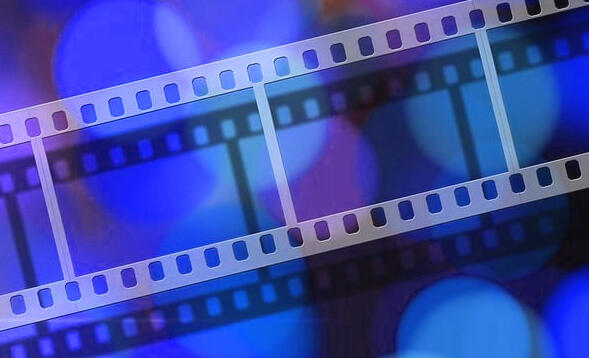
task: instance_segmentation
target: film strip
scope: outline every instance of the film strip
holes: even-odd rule
[[[331,263],[318,262],[305,271],[264,279],[260,282],[185,299],[179,301],[70,328],[56,330],[44,336],[18,340],[0,346],[0,352],[6,355],[17,353],[30,356],[91,356],[111,353],[158,340],[181,336],[240,321],[295,308],[313,302],[329,301],[348,295],[429,275],[438,275],[475,264],[479,265],[507,256],[523,254],[548,248],[557,248],[565,221],[560,210],[543,210],[538,213],[522,219],[507,221],[490,228],[482,228],[411,245],[407,247],[383,249],[378,245],[368,252]],[[108,344],[115,336],[117,345]],[[200,322],[197,317],[207,317]]]
[[[272,140],[276,135],[272,122],[272,115],[263,84],[472,33],[484,44],[484,29],[496,27],[585,5],[585,1],[570,2],[546,1],[536,3],[541,12],[528,1],[504,2],[464,2],[423,13],[400,18],[217,63],[2,115],[0,141],[5,147],[32,140],[43,190],[49,207],[59,210],[52,185],[62,179],[57,172],[52,177],[47,158],[54,154],[45,152],[39,139],[130,116],[235,91],[253,86],[264,132],[270,151],[286,218],[287,226],[231,240],[77,277],[72,268],[67,269],[67,258],[61,257],[65,280],[0,296],[0,330],[15,327],[134,298],[345,247],[500,209],[531,202],[587,188],[587,178],[583,175],[589,168],[589,156],[583,154],[521,169],[510,166],[510,172],[479,179],[312,220],[298,223],[295,215],[289,215],[288,183],[284,174],[281,179],[280,160],[277,142],[272,149]],[[58,242],[61,235],[62,256],[67,250],[67,243],[59,225],[60,217],[53,215],[52,228]],[[329,54],[334,43],[345,47],[346,59],[338,63]],[[363,39],[367,37],[373,46],[368,55],[349,39]],[[288,73],[277,71],[276,63],[267,60],[286,58]],[[122,271],[135,277],[135,284],[129,288],[121,277]],[[139,103],[139,97],[148,97],[149,108]],[[190,262],[189,272],[180,267],[180,262]],[[508,134],[502,129],[502,143],[509,142]],[[497,117],[501,117],[501,106],[495,102]],[[493,93],[493,76],[486,76]],[[246,106],[243,114],[250,115],[253,109]],[[494,68],[486,68],[486,73],[494,72]],[[98,288],[99,284],[106,287],[105,292]],[[503,147],[507,158],[510,149]],[[240,132],[253,130],[241,127]],[[154,269],[163,274],[154,276]],[[80,164],[70,162],[70,168]],[[490,65],[487,58],[482,64]],[[51,305],[45,304],[49,296]]]
[[[131,83],[111,89],[94,92],[3,114],[0,118],[0,145],[3,147],[29,141],[33,138],[46,137],[188,102],[301,75],[372,58],[472,33],[584,6],[588,3],[583,0],[561,1],[534,1],[512,0],[508,1],[467,1],[328,35],[284,46]],[[337,63],[331,55],[332,45],[341,45],[345,50],[345,57]],[[361,53],[358,41],[368,38],[372,45],[372,51]],[[139,106],[137,99],[144,96],[149,97],[148,104]],[[276,60],[287,64],[285,71],[280,71]]]
[[[575,157],[525,169],[518,173],[499,175],[389,202],[300,224],[293,228],[281,228],[208,247],[204,247],[79,277],[70,282],[59,282],[2,296],[6,329],[55,317],[172,289],[286,261],[296,259],[460,219],[587,188],[586,178],[571,179],[565,167],[578,167],[583,172],[589,169],[589,155],[580,155]],[[38,290],[48,290],[52,296],[53,310],[27,304],[25,313],[15,313],[18,302],[39,303]],[[456,205],[455,191],[468,191],[471,202],[466,208]],[[125,287],[120,273],[125,270],[131,270],[138,281],[134,287]],[[432,214],[426,203],[427,198],[432,196],[439,199],[444,210],[438,213]],[[549,172],[554,182],[546,188],[539,185],[537,172]],[[514,177],[525,182],[526,192],[515,193],[510,184]],[[193,270],[189,273],[180,273],[177,262],[189,258]],[[239,260],[234,251],[236,244],[247,246],[247,259]],[[166,277],[155,281],[150,272],[154,265],[162,267]],[[109,290],[101,295],[94,286],[98,280],[106,280]],[[414,216],[402,218],[398,206],[411,206]],[[329,238],[321,240],[316,231],[319,226],[328,228]],[[30,317],[30,322],[18,317]],[[215,259],[207,261],[211,254]]]

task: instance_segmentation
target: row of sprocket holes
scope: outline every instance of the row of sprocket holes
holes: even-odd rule
[[[412,220],[415,216],[411,200],[405,200],[398,203],[399,215],[403,221]],[[454,190],[456,204],[460,207],[465,207],[471,204],[471,200],[468,188],[464,187],[459,187]],[[375,227],[384,227],[387,223],[386,213],[382,207],[375,207],[370,212],[372,222]],[[436,214],[442,212],[442,204],[439,194],[433,194],[426,196],[426,200],[428,211],[432,214]],[[553,184],[550,168],[546,167],[540,167],[536,172],[538,183],[541,187],[547,187]],[[488,180],[481,183],[483,195],[486,200],[493,200],[497,198],[498,194],[494,180]],[[331,235],[327,221],[319,221],[314,224],[315,232],[318,240],[322,241],[330,239]],[[356,215],[352,214],[348,214],[343,217],[343,222],[346,233],[350,234],[354,234],[359,231],[359,227]],[[578,161],[572,160],[565,163],[567,175],[570,180],[575,180],[581,178],[581,170]],[[514,174],[509,177],[511,189],[516,194],[525,192],[525,185],[522,174]],[[296,228],[292,228],[288,230],[288,236],[290,245],[294,247],[302,246],[303,240],[300,229]],[[260,238],[262,250],[265,254],[269,254],[275,251],[274,243],[271,235],[265,235]]]
[[[498,54],[498,59],[501,70],[506,71],[511,71],[515,70],[515,66],[512,54],[509,52],[503,52]],[[34,117],[25,120],[25,124],[27,133],[30,137],[36,137],[41,134],[41,130],[38,119]],[[139,91],[136,96],[139,109],[144,110],[150,109],[152,105],[149,91]],[[65,111],[54,112],[52,116],[54,127],[59,130],[66,130],[68,126]],[[14,139],[9,124],[0,125],[0,143],[5,144],[10,144]],[[90,104],[82,107],[83,118],[84,122],[89,124],[96,121],[96,117],[94,106]],[[542,61],[540,51],[536,46],[529,46],[527,51],[528,61],[531,64],[538,64]],[[558,39],[555,43],[556,56],[561,57],[565,57],[569,55],[568,43],[563,39]],[[166,97],[168,101],[179,101],[179,93],[176,84],[170,84],[165,87]],[[335,62],[345,61],[345,53],[342,44],[334,44],[331,50]],[[122,103],[123,102],[113,101],[113,112],[123,114]],[[585,48],[589,51],[589,33],[586,33],[584,39]],[[448,67],[448,76],[456,73],[455,69]],[[479,76],[478,70],[472,67],[473,76]],[[399,35],[390,35],[391,43],[395,42],[394,38]],[[422,82],[427,83],[428,78],[424,77]],[[457,81],[454,78],[453,83]]]
[[[419,91],[427,91],[432,89],[432,85],[431,78],[437,76],[424,70],[415,74],[414,83]],[[516,66],[513,53],[509,51],[503,51],[498,53],[497,60],[499,68],[503,71],[514,71]],[[284,126],[289,125],[292,121],[292,115],[288,105],[281,105],[277,107],[274,116],[279,124]],[[554,41],[553,49],[557,58],[564,58],[571,55],[568,41],[562,37]],[[458,84],[458,72],[455,65],[445,65],[442,69],[442,77],[447,85]],[[536,45],[529,45],[526,50],[527,60],[530,65],[537,65],[543,62],[541,49]],[[303,102],[303,108],[305,113],[309,119],[317,118],[320,114],[318,104],[314,98],[309,98]],[[335,92],[331,97],[331,105],[338,111],[344,111],[346,108],[346,98],[344,93],[340,92]],[[359,93],[354,96],[360,98],[363,102],[368,103],[373,100],[373,90],[368,84],[358,88]],[[484,76],[482,65],[478,56],[470,64],[470,73],[475,79]],[[391,81],[388,86],[392,96],[403,91],[403,84],[399,81]],[[583,35],[583,42],[586,50],[589,50],[589,31]]]
[[[544,187],[552,185],[553,181],[550,168],[542,167],[535,170],[539,186]],[[459,187],[453,190],[457,206],[464,207],[470,205],[470,196],[467,187]],[[413,205],[409,199],[398,203],[399,214],[402,220],[412,220],[414,216]],[[374,227],[381,227],[387,224],[386,214],[382,207],[372,208],[370,213]],[[484,199],[493,200],[498,197],[497,189],[494,180],[488,180],[481,183]],[[232,247],[235,259],[239,261],[246,260],[249,256],[246,243],[241,240],[233,243]],[[207,267],[213,268],[220,265],[220,260],[217,248],[209,248],[203,251]],[[160,261],[154,261],[148,265],[150,276],[153,281],[162,281],[165,277],[164,270]],[[137,285],[136,273],[131,267],[121,270],[121,277],[124,287],[130,288]],[[267,234],[260,237],[261,250],[265,254],[272,254],[277,250],[272,234]],[[346,233],[355,234],[360,230],[356,215],[348,214],[343,217],[343,222]],[[571,180],[580,179],[582,174],[578,161],[572,160],[565,163],[567,177]],[[313,225],[318,239],[322,241],[330,239],[331,235],[327,221],[319,221]],[[188,274],[192,272],[192,264],[187,254],[177,256],[176,261],[179,274]],[[108,288],[105,275],[96,275],[92,280],[94,291],[97,295],[107,294]],[[426,202],[430,213],[435,214],[442,211],[442,204],[438,194],[431,194],[426,197]],[[287,231],[289,243],[292,247],[299,247],[303,245],[303,237],[299,228],[292,228]],[[46,308],[53,306],[53,300],[50,288],[45,288],[38,291],[39,306]],[[525,192],[525,183],[521,174],[514,174],[509,177],[512,192],[517,193]],[[68,299],[72,301],[78,301],[81,297],[78,282],[68,282],[65,287]],[[26,308],[22,294],[10,298],[13,314],[22,314],[26,312]]]
[[[215,317],[223,314],[222,301],[216,296],[206,298],[204,304],[209,317]],[[187,324],[193,322],[195,317],[190,303],[180,303],[176,310],[181,322]],[[248,290],[238,290],[233,293],[233,306],[240,311],[249,308]],[[295,297],[302,296],[304,288],[298,276],[288,279],[287,286],[289,295]],[[121,320],[123,334],[128,337],[133,337],[138,334],[137,325],[133,316]],[[111,340],[108,324],[100,323],[94,329],[96,342],[105,343]],[[454,239],[456,250],[459,255],[464,256],[470,254],[469,238],[465,236],[459,236]],[[264,302],[269,303],[275,302],[277,298],[275,288],[271,282],[261,287]],[[72,352],[81,348],[79,335],[73,330],[66,338],[66,343]],[[489,248],[497,248],[498,240],[494,231],[486,231],[483,239],[485,246]],[[515,241],[520,241],[526,235],[522,226],[518,224],[512,226],[510,232]],[[375,275],[382,275],[385,271],[383,261],[374,260],[371,272]],[[401,262],[403,268],[409,270],[415,267],[414,255],[402,257]],[[328,289],[331,284],[325,275],[317,275],[318,285],[323,290]],[[442,254],[431,250],[435,245],[431,245],[429,254],[432,262],[436,263],[444,259],[436,256]],[[43,346],[42,352],[53,351],[53,343],[46,340],[39,344]],[[151,314],[153,320],[158,322],[162,320],[161,312],[154,310]],[[157,330],[163,328],[159,325],[151,327]],[[48,357],[54,353],[47,353]],[[77,337],[71,337],[73,333]],[[349,280],[357,280],[352,278]]]
[[[210,296],[203,300],[207,314],[211,317],[216,317],[223,314],[223,302],[218,296]],[[191,303],[180,303],[176,309],[180,322],[187,324],[194,322],[195,316]],[[240,289],[233,292],[233,306],[240,311],[249,309],[249,291]],[[135,317],[128,317],[121,320],[121,330],[126,337],[135,337],[139,333]],[[288,294],[292,297],[300,297],[305,293],[300,277],[295,276],[288,279],[287,284]],[[461,256],[471,255],[470,238],[466,236],[458,236],[453,239],[456,251]],[[108,343],[111,339],[109,326],[100,322],[94,327],[95,341],[101,343]],[[261,286],[262,298],[263,302],[268,303],[276,302],[277,296],[276,290],[273,283],[268,283]],[[77,331],[70,331],[66,337],[66,342],[70,351],[75,351],[81,348],[81,338]],[[483,232],[483,244],[488,248],[497,248],[499,243],[495,230]],[[520,223],[510,226],[510,235],[512,239],[519,242],[527,237],[524,227]],[[332,285],[326,271],[321,271],[316,275],[317,285],[322,290],[329,289]],[[409,270],[414,269],[416,264],[415,258],[411,251],[406,251],[405,254],[411,254],[402,256],[400,262],[404,269]],[[432,263],[437,263],[443,260],[441,249],[438,244],[431,244],[429,248],[429,256]],[[374,275],[380,276],[386,272],[384,261],[378,259],[373,259],[370,272]],[[48,356],[54,355],[53,350],[53,343],[48,337],[39,342],[42,354]],[[163,319],[161,311],[154,311],[150,314],[152,329],[159,330],[163,328],[159,322]],[[544,217],[540,224],[541,235],[549,235],[552,229],[550,217]],[[347,270],[346,274],[350,282],[355,282],[360,278],[356,275],[350,276],[352,272],[356,274],[359,272]]]
[[[370,213],[373,225],[378,228],[387,225],[386,213],[382,207],[372,208]],[[552,174],[549,167],[541,167],[536,170],[538,183],[542,188],[553,184]],[[399,214],[402,220],[412,220],[415,216],[411,200],[405,200],[398,203]],[[483,195],[486,200],[494,200],[499,196],[494,180],[488,180],[481,183]],[[356,234],[360,229],[356,215],[348,214],[342,218],[346,234]],[[234,256],[237,261],[246,260],[249,256],[246,242],[241,240],[233,243],[232,247]],[[217,248],[209,248],[204,251],[205,263],[210,269],[221,265]],[[581,169],[577,160],[571,160],[564,163],[568,179],[575,180],[581,178]],[[332,238],[327,221],[319,221],[314,224],[315,232],[318,240],[323,241]],[[470,195],[466,187],[459,187],[454,190],[456,204],[460,207],[470,206]],[[436,214],[442,212],[442,204],[439,195],[434,193],[427,196],[426,201],[428,209],[431,214]],[[260,236],[260,246],[264,254],[271,254],[277,251],[273,236],[269,234]],[[165,277],[164,270],[160,261],[154,261],[148,265],[150,276],[153,281],[162,281]],[[92,280],[94,291],[97,295],[105,294],[109,291],[105,275],[96,275]],[[187,254],[177,256],[176,260],[178,272],[182,274],[188,274],[192,272],[192,264]],[[133,268],[126,268],[121,271],[121,277],[124,287],[130,288],[138,285]],[[289,243],[292,247],[299,247],[303,245],[303,237],[300,228],[290,228],[287,232]],[[517,173],[509,177],[511,188],[514,193],[521,193],[525,191],[525,185],[522,174]],[[45,288],[38,291],[39,304],[43,308],[48,308],[54,305],[50,288]],[[78,301],[81,297],[78,282],[68,282],[65,287],[68,299],[72,301]],[[26,312],[23,295],[17,295],[10,298],[13,314],[22,314]]]
[[[139,156],[139,160],[146,160],[157,158],[159,154],[155,151],[153,143],[160,138],[146,138],[138,141],[134,147],[124,147],[119,145],[115,145],[105,150],[106,156],[110,162],[99,162],[100,153],[87,152],[81,154],[82,167],[86,173],[95,173],[104,170],[110,166],[115,167],[121,167],[127,164],[132,154],[127,153],[128,149],[130,151],[136,150]],[[227,118],[219,121],[220,127],[219,133],[222,139],[211,138],[209,134],[214,132],[213,126],[199,125],[190,128],[192,133],[192,139],[186,139],[177,132],[170,132],[162,136],[165,147],[168,153],[177,153],[193,145],[201,147],[213,144],[218,140],[229,140],[237,138],[240,134],[236,125],[234,119]],[[52,163],[53,172],[55,173],[55,179],[62,180],[68,179],[72,174],[71,163],[64,159],[59,159]],[[246,117],[249,123],[248,130],[252,133],[257,133],[262,130],[257,113],[252,113]]]
[[[180,100],[180,96],[177,85],[172,83],[165,86],[164,91],[166,99],[169,103],[175,103]],[[150,109],[152,105],[149,91],[144,90],[137,93],[136,97],[139,109],[144,110]],[[371,56],[374,52],[374,48],[370,37],[364,37],[359,39],[359,45],[361,52],[364,56]],[[339,43],[331,46],[331,51],[334,62],[342,62],[346,60],[345,50],[343,44]],[[504,3],[497,6],[500,19],[506,22],[511,21],[512,17],[510,8],[508,3]],[[54,125],[56,129],[62,130],[67,128],[67,122],[64,112],[56,112],[53,116]],[[451,35],[456,34],[456,24],[453,17],[446,17],[441,20],[446,34]],[[387,32],[388,41],[391,48],[398,48],[402,46],[399,32],[395,30]],[[36,117],[26,120],[27,130],[30,136],[37,136],[41,133]],[[199,93],[199,95],[206,95],[208,91],[204,77],[199,77],[193,81],[195,93]],[[82,108],[83,118],[86,123],[91,123],[97,120],[94,109],[92,105],[88,105]],[[120,98],[113,98],[109,103],[113,116],[124,114],[124,109]],[[280,68],[284,68],[288,69],[282,75],[289,75],[288,60],[286,57],[281,57],[275,60],[276,70],[280,75]],[[473,22],[473,26],[484,26],[483,14],[478,10],[471,12],[471,19]],[[425,35],[418,36],[426,42],[429,38],[427,24],[424,23],[416,25],[416,33],[424,33]],[[254,82],[262,81],[261,77],[257,79],[255,73],[261,70],[258,64],[253,64],[248,67],[250,74],[250,80]],[[314,59],[309,62],[314,62],[317,60],[316,55],[314,52],[308,56]],[[566,43],[557,42],[555,45],[566,46]],[[4,137],[2,133],[2,128],[0,128],[0,140]],[[423,31],[418,31],[419,28],[423,28]],[[251,68],[258,69],[250,71]],[[473,68],[473,75],[476,75]],[[278,64],[283,61],[283,65]]]
[[[503,52],[498,54],[498,63],[500,68],[504,71],[513,71],[515,66],[512,53],[510,52]],[[558,39],[555,43],[554,48],[558,57],[565,57],[571,54],[568,47],[568,43],[563,39]],[[532,65],[541,62],[539,50],[537,47],[528,47],[528,60]],[[428,90],[430,85],[429,79],[429,75],[425,72],[420,72],[416,78],[416,83],[421,84],[420,90]],[[457,79],[449,77],[453,74],[456,76],[456,72],[455,68],[448,67],[444,69],[444,77],[448,83],[455,83]],[[36,122],[30,122],[27,119],[27,127],[32,135],[38,135],[40,131],[36,118],[32,118]],[[55,122],[63,122],[66,115],[62,112],[57,112],[55,115]],[[589,51],[589,33],[585,33],[585,46]],[[479,76],[480,74],[472,67],[473,76]],[[251,130],[255,132],[258,128],[255,129],[250,122]],[[232,128],[234,126],[230,123],[224,123],[229,121],[225,121],[221,125],[230,124]],[[0,138],[2,138],[2,126],[0,126]],[[145,96],[149,96],[148,92],[144,91]],[[533,54],[530,50],[536,50]],[[222,128],[224,134],[226,128]],[[252,113],[250,117],[257,114]],[[280,121],[280,116],[277,117]]]
[[[506,50],[498,53],[496,58],[497,60],[498,68],[503,72],[510,72],[518,70],[517,63],[515,60],[516,53]],[[536,44],[532,44],[526,46],[525,55],[528,65],[540,65],[544,62],[544,57],[547,53],[545,48],[540,48],[540,46]],[[571,43],[568,39],[560,37],[554,40],[551,49],[554,56],[559,59],[563,59],[572,55]],[[589,51],[589,32],[586,32],[581,35],[581,41],[585,51]]]
[[[119,332],[125,336],[113,337],[112,325],[104,322],[100,322],[93,326],[93,330],[86,330],[91,327],[86,327],[85,332],[94,335],[81,335],[79,330],[70,330],[60,337],[47,336],[38,339],[38,350],[42,356],[55,356],[61,351],[59,344],[64,343],[70,352],[80,351],[86,344],[105,344],[110,342],[115,338],[132,338],[142,334],[143,330],[161,331],[168,324],[165,313],[157,309],[149,312],[144,321],[137,322],[137,317],[132,316],[123,318],[119,321]],[[226,314],[230,302],[216,295],[212,295],[197,301],[203,305],[206,313],[210,317],[218,317]],[[227,294],[226,298],[232,298],[232,306],[239,311],[245,311],[253,308],[251,296],[253,292],[247,289],[241,288]],[[280,285],[285,295],[297,299],[303,298],[307,290],[301,276],[293,276],[286,279],[284,286]],[[191,302],[183,302],[176,305],[177,323],[188,324],[193,323],[197,317]],[[259,287],[261,292],[261,301],[267,304],[275,303],[279,299],[278,292],[278,284],[272,283],[265,283]],[[27,357],[26,348],[31,346],[19,344],[11,347],[12,357]]]
[[[204,301],[206,311],[210,317],[216,317],[223,314],[223,302],[218,296],[209,296]],[[176,310],[180,322],[187,324],[194,322],[195,316],[190,303],[180,303]],[[458,236],[453,239],[457,255],[464,256],[471,254],[471,239],[467,236]],[[242,311],[250,307],[248,298],[249,294],[247,290],[240,289],[233,292],[233,304],[236,309]],[[287,284],[288,294],[292,297],[300,297],[305,293],[300,277],[295,276],[288,279]],[[123,334],[127,337],[135,337],[139,333],[135,317],[128,317],[121,320]],[[263,302],[268,303],[276,302],[277,294],[273,283],[266,283],[260,287]],[[105,343],[111,340],[109,326],[103,323],[99,323],[94,330],[96,342]],[[485,247],[490,249],[497,248],[500,243],[495,230],[488,230],[483,233],[482,239]],[[81,338],[77,331],[70,331],[66,336],[66,342],[70,351],[80,350],[81,346]],[[518,223],[511,226],[509,232],[512,239],[518,243],[527,238],[525,227]],[[415,257],[411,251],[405,251],[399,260],[404,270],[414,269],[417,263]],[[438,263],[445,259],[438,244],[431,244],[429,248],[429,257],[432,263]],[[333,286],[326,271],[321,271],[316,275],[317,285],[322,290],[326,290]],[[164,327],[159,323],[163,321],[162,312],[157,310],[150,313],[151,328],[160,331]],[[370,272],[375,275],[380,276],[386,272],[386,267],[382,259],[377,258],[372,260],[372,268]],[[53,356],[53,344],[49,337],[39,341],[41,352],[44,356]],[[549,235],[554,229],[550,217],[545,217],[539,222],[541,235]],[[358,271],[347,270],[346,274],[351,283],[359,280]],[[22,346],[15,346],[22,349]]]
[[[219,73],[219,80],[223,90],[230,90],[236,87],[236,81],[232,70],[226,70]],[[125,113],[122,97],[114,97],[108,100],[109,110],[112,117],[122,117]],[[312,71],[320,66],[316,51],[312,49],[303,52],[302,56],[305,68]],[[288,58],[283,56],[274,59],[274,69],[277,76],[282,77],[290,74],[290,67]],[[177,84],[171,83],[164,86],[165,99],[170,105],[180,101],[180,94]],[[341,42],[331,45],[330,50],[333,62],[340,63],[347,61],[346,50]],[[69,127],[65,111],[57,111],[52,114],[53,128],[58,131],[63,131]],[[96,122],[97,118],[94,104],[86,104],[80,107],[83,123],[90,124]],[[150,110],[153,105],[149,91],[143,90],[136,93],[137,105],[140,110]],[[358,39],[358,45],[362,56],[372,56],[374,52],[374,46],[372,40],[368,35]],[[414,30],[417,41],[424,43],[431,40],[429,28],[426,23],[419,23],[414,26]],[[445,35],[450,36],[458,34],[457,22],[453,16],[448,16],[443,18],[441,22]],[[38,118],[33,117],[25,120],[26,131],[29,137],[37,137],[41,135],[41,130]],[[197,77],[192,82],[194,94],[199,97],[207,95],[209,91],[205,77]],[[497,5],[498,18],[503,23],[512,21],[513,17],[510,4],[506,2]],[[263,78],[261,65],[255,62],[247,67],[249,80],[253,83],[261,82]],[[386,35],[389,48],[394,50],[402,47],[402,42],[399,30],[389,30]],[[474,29],[484,28],[486,22],[482,11],[477,9],[469,13],[471,25]],[[14,142],[14,137],[10,125],[6,124],[0,126],[0,144],[8,144]],[[526,0],[526,7],[530,15],[538,15],[541,11],[539,0]],[[569,0],[555,0],[555,6],[561,10],[569,6]]]
[[[214,317],[222,315],[224,310],[222,301],[216,296],[210,296],[203,301],[209,316]],[[249,308],[249,291],[240,289],[233,292],[233,304],[235,308],[241,311]],[[195,316],[190,303],[182,303],[177,306],[176,311],[181,322],[185,324],[193,323]],[[300,297],[305,293],[300,277],[296,276],[288,279],[287,284],[288,294],[293,297]],[[459,236],[454,238],[456,252],[461,256],[469,255],[471,250],[469,236]],[[138,336],[138,328],[134,317],[127,317],[121,321],[123,334],[128,337]],[[94,330],[96,342],[105,343],[111,340],[109,326],[103,323],[99,323]],[[273,283],[268,283],[261,286],[263,303],[274,303],[277,299],[276,290]],[[70,351],[80,350],[81,346],[81,339],[77,331],[67,333],[66,342]],[[495,231],[487,231],[482,234],[485,247],[490,248],[497,248],[499,243]],[[510,235],[514,240],[519,242],[526,237],[525,228],[518,224],[510,226]],[[326,271],[322,271],[316,277],[318,286],[322,291],[330,288],[332,284],[329,277],[325,275]],[[429,258],[434,264],[443,260],[438,244],[429,246]],[[372,274],[379,276],[385,273],[386,269],[383,260],[374,259],[372,263]],[[413,255],[403,255],[400,262],[404,269],[410,270],[415,268],[416,262]],[[49,356],[53,355],[53,342],[47,338],[39,342],[43,354]],[[551,228],[551,221],[544,220],[540,223],[542,235],[548,235]],[[163,318],[160,311],[153,311],[150,318],[152,322],[160,322]],[[359,278],[356,274],[355,277],[349,276],[352,272],[359,273],[355,271],[346,271],[350,282],[356,282]],[[159,330],[163,328],[160,323],[156,325],[152,323],[152,329]],[[550,219],[548,216],[543,219]],[[407,250],[406,254],[411,252]]]

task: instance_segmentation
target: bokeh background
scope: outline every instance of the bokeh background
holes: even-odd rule
[[[75,331],[104,338],[106,345],[85,347],[71,355],[90,356],[109,350],[108,357],[184,356],[189,357],[269,357],[490,358],[584,358],[589,356],[589,332],[586,320],[589,309],[589,278],[586,236],[589,194],[585,191],[415,232],[363,246],[232,277],[7,332],[0,333],[0,342],[11,346],[12,357],[27,357],[16,342],[58,335],[65,345],[75,345]],[[207,1],[81,0],[5,0],[0,3],[0,113],[108,87],[299,40],[455,2],[451,0],[394,1],[388,0],[343,1],[247,0]],[[519,118],[519,137],[526,139],[533,132],[543,138],[534,150],[542,152],[553,135],[555,122],[568,117],[561,98],[575,98],[574,122],[561,121],[567,129],[549,153],[564,154],[562,141],[586,125],[573,126],[588,112],[579,97],[584,86],[561,86],[560,78],[587,80],[587,55],[582,62],[543,68],[509,77],[509,61],[498,65],[510,98],[507,103]],[[168,303],[201,296],[210,317],[197,329],[185,330],[183,323],[159,318]],[[133,316],[141,324],[160,325],[158,331],[126,341],[104,333],[103,325],[118,324]],[[508,30],[495,32],[492,42],[515,38],[522,34]],[[522,91],[521,84],[549,78],[530,92]],[[250,298],[278,302],[271,310]],[[227,301],[234,302],[235,311],[221,312]],[[39,343],[39,354],[58,350]],[[517,101],[516,95],[532,95],[525,101]],[[427,132],[426,124],[412,135]],[[332,283],[321,281],[327,271]],[[440,257],[440,262],[422,259]],[[332,287],[325,293],[321,285]]]

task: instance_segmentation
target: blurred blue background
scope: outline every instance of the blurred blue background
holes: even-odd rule
[[[468,232],[481,229],[485,242],[501,246],[505,240],[532,242],[553,234],[554,242],[536,255],[509,255],[493,261],[462,266],[461,257],[451,258],[449,271],[432,273],[428,278],[419,277],[342,298],[331,303],[307,304],[252,318],[228,322],[217,328],[150,343],[109,356],[131,357],[162,356],[213,357],[268,357],[349,356],[346,347],[358,341],[367,342],[372,349],[364,355],[381,357],[393,351],[388,358],[449,358],[476,357],[585,358],[589,354],[586,317],[589,298],[589,280],[583,252],[562,237],[585,237],[585,232],[567,227],[568,217],[564,215],[560,226],[542,216],[530,226],[512,225],[508,233],[494,230],[503,221],[524,219],[546,211],[567,212],[570,203],[564,198],[532,207],[518,208],[409,234],[397,244],[401,246],[458,232],[456,246],[470,253],[477,251]],[[450,0],[394,1],[389,0],[343,1],[336,0],[316,1],[275,0],[263,1],[151,1],[129,0],[85,1],[5,0],[0,5],[0,113],[262,49],[454,2]],[[198,295],[215,295],[219,291],[304,271],[308,263],[299,261],[264,270],[256,271],[139,300],[0,333],[0,341],[48,335],[55,331],[72,329],[78,325],[127,314],[135,310]],[[519,137],[530,138],[528,134],[545,135],[547,121],[527,122],[525,107],[516,101],[515,94],[538,95],[521,91],[522,83],[553,76],[555,72],[565,72],[568,84],[571,69],[561,64],[557,70],[542,68],[512,79],[502,76],[514,103],[507,101],[508,109],[520,115]],[[552,116],[549,123],[559,119],[559,109],[552,106],[555,88],[545,82],[540,92],[550,110],[541,113]],[[255,309],[242,293],[231,296],[236,306]],[[586,195],[571,201],[570,207],[586,209]],[[300,283],[289,281],[291,295],[304,295]],[[211,298],[207,303],[208,314],[219,311],[219,303]],[[556,261],[552,257],[561,247],[569,249]],[[582,91],[575,85],[572,90],[577,100]],[[584,75],[582,66],[576,61],[574,69]],[[575,114],[586,113],[585,107],[577,106]],[[16,347],[12,356],[22,357]],[[117,338],[113,337],[110,343],[116,348]],[[265,290],[265,295],[271,297],[273,290]]]

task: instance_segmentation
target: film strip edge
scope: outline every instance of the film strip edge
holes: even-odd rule
[[[589,152],[571,157],[522,169],[515,173],[505,173],[385,202],[300,223],[295,227],[283,227],[214,244],[77,277],[74,281],[61,281],[0,296],[0,330],[7,329],[135,298],[295,259],[326,252],[370,241],[467,217],[589,188],[589,177],[582,174],[589,172]],[[127,286],[122,277],[125,272],[135,278],[133,286]],[[180,260],[190,261],[190,272],[184,272],[180,267]],[[52,297],[48,307],[40,297]],[[151,274],[154,268],[164,273],[160,276]],[[238,251],[245,247],[247,254],[244,258]],[[318,234],[326,229],[329,235]]]
[[[241,56],[130,83],[6,113],[0,115],[0,148],[27,142],[34,138],[51,136],[140,114],[252,87],[257,84],[264,84],[429,44],[489,29],[589,5],[588,0],[572,0],[565,2],[565,6],[557,6],[558,0],[539,0],[540,12],[531,14],[527,11],[526,0],[495,0],[491,1],[469,0],[418,13],[392,19]],[[346,59],[337,63],[330,55],[330,47],[340,43],[346,51]],[[362,54],[359,47],[358,40],[369,37],[375,50],[368,54]],[[278,59],[287,59],[289,73],[278,73],[274,63]],[[150,107],[141,107],[136,99],[139,94],[149,97]],[[499,15],[499,5],[507,6],[512,16],[506,19]],[[472,17],[482,18],[482,23],[475,21]],[[426,34],[419,36],[418,28]],[[451,26],[445,27],[443,22],[449,22]],[[311,58],[308,64],[305,58]]]

